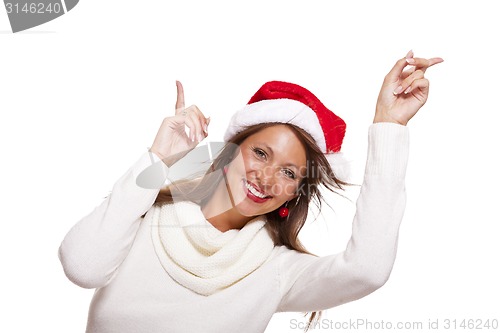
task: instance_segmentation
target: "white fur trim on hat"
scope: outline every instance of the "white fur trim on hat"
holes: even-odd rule
[[[247,105],[242,109],[236,112],[231,119],[224,135],[224,141],[227,141],[246,127],[258,124],[271,122],[288,123],[295,125],[303,129],[311,135],[323,153],[326,153],[326,143],[323,131],[316,114],[313,110],[303,103],[289,99],[277,99],[273,100],[264,100]]]
[[[351,176],[351,161],[348,160],[342,152],[337,152],[335,153],[330,153],[324,154],[330,165],[337,179],[344,181],[349,181]]]

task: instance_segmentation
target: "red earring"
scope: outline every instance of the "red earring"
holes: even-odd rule
[[[288,204],[288,200],[285,205],[285,206],[286,207],[281,207],[278,212],[281,218],[283,218],[287,217],[289,213],[289,209],[286,206]]]

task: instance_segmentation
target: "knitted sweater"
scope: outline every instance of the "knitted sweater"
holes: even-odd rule
[[[111,193],[103,202],[71,228],[60,245],[58,255],[66,275],[73,283],[84,288],[96,288],[88,313],[87,333],[190,332],[263,332],[275,312],[308,312],[331,308],[366,296],[383,285],[389,277],[396,255],[398,232],[405,208],[405,179],[409,143],[407,127],[390,123],[378,123],[370,126],[368,133],[368,152],[364,178],[357,201],[351,237],[344,252],[318,257],[288,249],[284,246],[275,246],[265,263],[236,283],[227,288],[207,296],[196,293],[178,283],[168,275],[159,260],[153,245],[150,226],[145,223],[142,217],[153,205],[159,189],[146,189],[136,185],[136,178],[142,170],[151,165],[150,154],[146,152],[114,183]],[[194,210],[188,214],[201,214],[201,210]]]

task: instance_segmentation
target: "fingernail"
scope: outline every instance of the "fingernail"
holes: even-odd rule
[[[413,55],[413,50],[411,50],[407,53],[406,58],[411,58]]]
[[[399,86],[394,90],[393,94],[396,95],[400,93],[402,93],[400,92],[404,89],[403,88],[401,85]]]
[[[414,64],[415,63],[415,59],[413,58],[407,58],[406,60],[408,64]]]
[[[204,124],[203,127],[205,133],[207,133],[207,124]]]
[[[406,94],[410,92],[411,90],[411,86],[409,86],[404,92],[404,94]]]

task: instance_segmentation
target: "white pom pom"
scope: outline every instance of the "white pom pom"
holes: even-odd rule
[[[349,182],[351,175],[352,175],[351,171],[351,161],[347,160],[342,152],[335,153],[330,153],[324,154],[329,163],[337,179],[342,181]]]

